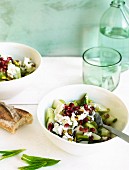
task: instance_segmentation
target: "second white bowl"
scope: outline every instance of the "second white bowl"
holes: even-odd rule
[[[24,57],[28,57],[32,59],[32,60],[36,65],[36,70],[32,73],[24,77],[17,79],[8,81],[0,82],[0,100],[2,100],[14,97],[15,96],[28,87],[32,82],[36,80],[37,77],[40,72],[41,62],[41,56],[39,52],[33,48],[26,45],[17,43],[9,42],[2,42],[4,43],[0,43],[0,55],[1,53],[8,56],[9,55],[11,55],[13,59],[17,59],[21,61],[22,61]]]

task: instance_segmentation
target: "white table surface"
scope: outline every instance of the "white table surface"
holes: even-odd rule
[[[105,151],[101,150],[99,153],[95,153],[91,155],[87,155],[87,153],[85,157],[78,157],[67,153],[59,149],[52,143],[46,138],[42,131],[37,119],[36,112],[38,104],[44,95],[53,89],[62,86],[70,84],[77,84],[82,83],[82,59],[73,57],[43,57],[42,70],[41,74],[37,78],[34,84],[30,87],[15,97],[4,101],[8,104],[11,104],[17,107],[27,110],[33,114],[34,120],[32,124],[27,126],[24,126],[17,131],[16,134],[11,134],[0,128],[0,150],[8,150],[15,149],[26,148],[25,154],[40,156],[52,158],[61,160],[61,162],[56,165],[50,167],[42,168],[40,169],[57,170],[68,170],[72,169],[76,170],[80,169],[89,170],[129,170],[129,144],[120,139],[117,140],[117,144],[115,141],[108,149],[107,147]],[[121,73],[121,77],[120,82],[117,88],[113,93],[120,97],[126,105],[129,110],[129,70]],[[16,170],[20,166],[27,165],[20,159],[22,152],[20,155],[0,161],[0,170]],[[129,126],[125,132],[129,135]]]

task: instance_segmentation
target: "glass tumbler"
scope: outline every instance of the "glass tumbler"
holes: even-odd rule
[[[122,57],[120,53],[114,49],[106,47],[94,47],[87,50],[83,53],[83,74],[83,83],[87,84],[94,85],[105,88],[106,89],[112,91],[116,88],[119,83],[120,79],[121,67],[121,63]]]

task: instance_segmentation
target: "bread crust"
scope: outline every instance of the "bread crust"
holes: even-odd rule
[[[31,124],[33,122],[33,118],[32,114],[25,110],[17,108],[14,108],[14,106],[11,106],[6,104],[2,102],[0,102],[0,127],[8,131],[9,132],[14,134],[15,133],[17,129],[26,124]]]

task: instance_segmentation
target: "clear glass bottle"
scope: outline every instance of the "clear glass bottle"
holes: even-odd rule
[[[126,4],[124,0],[113,0],[110,5],[110,6],[105,12],[101,18],[100,22],[100,26],[99,31],[100,32],[99,39],[99,44],[100,46],[111,47],[117,50],[121,53],[122,57],[122,71],[129,69],[129,9]]]

